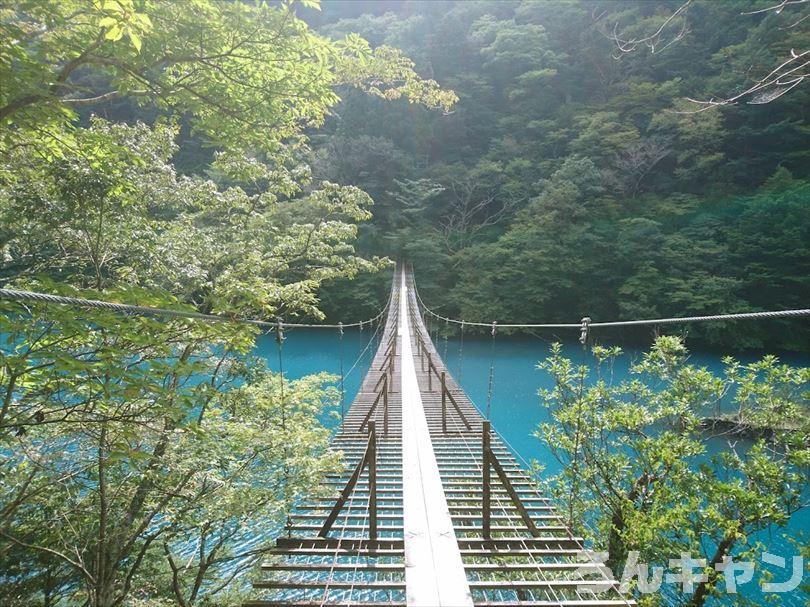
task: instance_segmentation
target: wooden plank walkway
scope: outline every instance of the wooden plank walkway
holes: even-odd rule
[[[278,539],[270,560],[264,564],[262,578],[254,583],[256,599],[244,603],[245,607],[348,605],[362,604],[372,607],[405,605],[405,549],[403,535],[402,446],[402,418],[398,332],[400,272],[397,272],[389,305],[388,317],[380,333],[380,343],[359,391],[332,441],[332,447],[342,453],[346,465],[343,473],[329,478],[319,493],[310,496],[294,510],[285,536]],[[322,532],[359,464],[367,454],[370,425],[376,434],[374,473],[366,466],[357,477],[355,485],[341,504],[328,532]],[[376,510],[376,539],[372,540],[372,508]]]
[[[429,607],[467,607],[471,605],[518,605],[570,607],[609,607],[633,605],[582,551],[582,540],[572,535],[548,499],[544,497],[450,375],[430,339],[417,307],[412,274],[398,268],[393,281],[388,317],[381,334],[380,344],[363,384],[331,445],[344,454],[345,472],[330,478],[294,511],[285,536],[278,539],[260,579],[254,582],[256,598],[243,604],[247,607],[361,605],[375,607],[414,605]]]
[[[406,599],[408,605],[423,607],[472,607],[471,595],[448,507],[425,413],[413,358],[408,297],[401,297],[399,317],[402,349],[402,392],[403,426],[404,518],[406,569]],[[407,293],[406,277],[403,272],[400,293]]]
[[[548,498],[543,496],[533,479],[522,469],[496,433],[488,431],[489,449],[485,456],[485,430],[489,425],[450,374],[431,340],[419,310],[414,290],[413,275],[407,275],[409,313],[418,380],[444,490],[453,520],[454,528],[475,605],[589,606],[594,607],[627,606],[635,603],[619,595],[616,583],[607,579],[602,569],[585,555],[582,539],[572,535]]]

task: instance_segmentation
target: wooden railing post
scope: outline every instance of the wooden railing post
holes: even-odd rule
[[[384,434],[387,438],[388,434],[389,423],[388,398],[388,393],[387,389],[383,392],[384,412]]]
[[[388,374],[387,385],[388,393],[393,392],[393,379],[394,367],[395,359],[392,352],[392,356],[389,360]]]
[[[483,473],[482,484],[483,495],[482,512],[482,534],[484,539],[491,539],[491,509],[490,462],[490,455],[491,451],[490,442],[490,421],[483,421],[482,426],[482,469]]]
[[[491,426],[490,421],[484,421],[482,425],[483,502],[482,509],[482,534],[485,539],[491,539],[491,469],[494,468],[498,478],[503,485],[527,528],[534,537],[538,537],[542,535],[520,498],[518,493],[509,477],[491,448],[491,438],[490,434]]]
[[[364,453],[324,522],[318,534],[321,538],[327,538],[330,531],[351,493],[354,489],[365,467],[369,467],[369,515],[371,523],[370,527],[374,533],[374,539],[376,539],[377,522],[376,503],[376,434],[374,428],[375,421],[369,421],[369,439]]]
[[[428,387],[430,392],[432,392],[432,375],[431,371],[433,366],[431,353],[427,353],[427,366],[428,382],[429,386]]]
[[[441,386],[442,418],[442,430],[444,434],[447,434],[447,417],[446,394],[446,372],[442,370],[441,377]]]
[[[377,490],[376,467],[376,438],[375,421],[369,421],[369,439],[367,452],[368,462],[369,506],[369,538],[374,542],[377,538]]]

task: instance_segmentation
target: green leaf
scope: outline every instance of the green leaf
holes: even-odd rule
[[[105,34],[104,38],[108,40],[115,41],[120,40],[123,34],[123,30],[120,25],[116,24],[109,29]]]
[[[141,51],[142,42],[140,36],[136,33],[130,28],[128,32],[128,36],[131,42],[135,48],[137,52]]]

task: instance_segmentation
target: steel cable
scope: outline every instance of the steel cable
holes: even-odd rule
[[[230,322],[253,325],[264,328],[273,329],[277,327],[279,321],[269,321],[254,319],[246,319],[220,314],[210,314],[197,312],[118,303],[114,302],[56,295],[22,290],[0,288],[0,299],[74,306],[78,307],[103,309],[118,312],[157,317],[164,316],[218,322]],[[306,323],[289,323],[281,321],[284,328],[326,328],[333,329],[358,327],[380,319],[387,310],[386,305],[377,315],[370,319],[351,323],[326,324]]]
[[[758,319],[787,318],[810,316],[810,308],[796,309],[711,315],[618,321],[592,322],[587,323],[589,327],[610,327],[653,325],[662,324],[677,324],[693,322]],[[515,328],[582,329],[582,322],[572,323],[499,323],[496,324],[500,328]],[[449,318],[438,314],[426,306],[417,289],[414,287],[415,293],[421,308],[428,314],[440,320],[465,326],[492,327],[492,322],[478,322]]]

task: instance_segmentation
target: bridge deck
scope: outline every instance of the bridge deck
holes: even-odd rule
[[[422,400],[421,385],[418,380],[412,352],[411,319],[408,311],[409,297],[401,297],[400,318],[400,330],[402,350],[403,464],[404,478],[404,511],[406,550],[406,577],[407,601],[409,605],[428,607],[446,606],[451,607],[472,606],[471,595],[445,494],[440,473]],[[402,274],[400,294],[407,294],[406,277]]]
[[[346,471],[331,478],[295,510],[286,536],[277,540],[272,562],[264,564],[264,577],[253,584],[260,598],[244,603],[249,607],[337,605],[391,606],[410,605],[461,607],[471,605],[508,605],[606,607],[633,605],[583,552],[581,538],[574,537],[552,505],[489,426],[446,369],[417,309],[412,275],[398,270],[392,288],[391,305],[378,350],[365,380],[332,444],[345,455]]]

